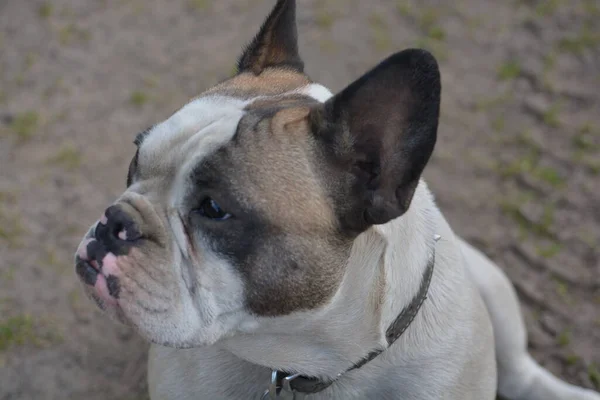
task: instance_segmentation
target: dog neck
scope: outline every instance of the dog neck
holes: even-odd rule
[[[259,319],[258,323],[244,327],[248,332],[223,341],[221,345],[235,355],[252,363],[272,369],[288,371],[325,380],[332,379],[358,362],[373,350],[387,347],[386,331],[406,306],[410,304],[419,290],[428,261],[434,248],[435,225],[429,211],[433,206],[433,200],[423,181],[417,189],[410,209],[401,217],[385,225],[372,228],[361,235],[355,240],[342,284],[328,306],[322,309],[296,313],[283,317]]]

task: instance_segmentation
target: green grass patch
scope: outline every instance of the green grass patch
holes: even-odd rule
[[[26,315],[13,317],[0,321],[0,351],[6,350],[9,346],[16,345],[23,345],[35,339],[33,324],[31,317]]]
[[[9,266],[4,269],[4,270],[0,272],[0,280],[9,281],[13,281],[16,270],[16,266]]]
[[[392,43],[387,24],[384,19],[380,14],[374,13],[369,16],[369,25],[371,30],[371,34],[374,45],[377,50],[382,52],[387,51],[392,48]]]
[[[555,187],[559,187],[564,186],[565,180],[559,172],[555,169],[551,167],[544,167],[538,166],[533,170],[533,175],[538,179],[551,185]]]
[[[506,199],[500,202],[501,210],[514,221],[518,225],[520,233],[523,238],[529,234],[533,234],[539,237],[544,237],[552,239],[554,235],[551,230],[554,222],[554,205],[547,204],[540,216],[535,219],[529,216],[524,212],[522,207],[528,203],[532,198],[531,193],[523,193],[516,198],[512,199]]]
[[[26,232],[22,225],[18,216],[19,215],[15,215],[7,216],[0,210],[0,241],[6,242],[9,246],[16,247],[20,246],[20,242],[21,236]]]
[[[571,305],[573,302],[569,294],[569,289],[568,284],[558,278],[554,278],[555,284],[556,285],[555,290],[558,296],[567,304]],[[570,339],[570,333],[567,331],[562,333],[567,335],[567,339]],[[560,345],[562,341],[560,334],[558,342]],[[570,344],[568,340],[563,346]]]
[[[141,107],[146,104],[149,100],[149,96],[144,91],[138,90],[133,92],[132,92],[130,96],[130,103],[133,105],[137,107]]]
[[[578,34],[565,37],[559,40],[556,45],[559,50],[577,55],[582,54],[586,50],[596,48],[600,43],[600,34],[596,32],[592,32],[590,28],[586,26]]]
[[[159,83],[159,79],[155,76],[146,76],[143,80],[144,85],[149,88],[153,88],[157,87]],[[236,68],[237,70],[237,65]]]
[[[537,254],[542,257],[545,258],[551,258],[559,254],[562,249],[562,244],[558,243],[555,242],[547,246],[537,248]]]
[[[576,233],[577,238],[587,245],[589,248],[593,249],[600,248],[598,245],[597,241],[593,232],[588,230],[581,230]],[[600,296],[597,298],[600,299]]]
[[[596,176],[600,174],[600,160],[594,159],[596,160],[587,160],[587,159],[583,161],[583,165],[587,167],[592,174]]]
[[[5,313],[6,311],[11,309],[13,307],[14,299],[9,297],[0,297],[0,311],[1,313]]]
[[[475,102],[475,111],[480,112],[486,111],[492,108],[506,104],[511,98],[511,96],[508,92],[498,95],[484,98],[480,99]]]
[[[436,25],[439,21],[440,17],[439,12],[436,8],[426,8],[420,16],[419,20],[419,24],[421,28],[425,31]]]
[[[16,200],[16,196],[14,193],[5,191],[0,191],[0,204],[5,203],[14,203]]]
[[[62,78],[58,78],[43,90],[43,96],[46,100],[47,99],[54,95],[65,88],[64,79]]]
[[[43,19],[46,19],[52,16],[54,10],[53,5],[49,2],[46,1],[39,5],[38,10],[38,16]]]
[[[53,267],[55,269],[61,270],[66,266],[70,271],[70,265],[67,263],[61,260],[54,248],[50,246],[46,246],[43,257],[40,259],[40,263],[44,264],[47,266]]]
[[[409,1],[403,0],[398,0],[396,3],[396,8],[399,13],[403,16],[408,17],[413,15],[413,10],[412,6]]]
[[[58,38],[61,45],[68,45],[72,43],[76,40],[87,41],[91,39],[91,33],[87,30],[79,27],[74,23],[70,23],[60,27],[58,30]]]
[[[543,58],[544,72],[548,72],[554,68],[556,64],[557,59],[557,55],[555,51],[548,52]]]
[[[592,17],[596,17],[600,16],[600,2],[599,4],[597,0],[585,0],[584,3],[584,10],[586,14]]]
[[[25,84],[26,78],[25,72],[26,71],[22,70],[16,75],[15,80],[15,82],[18,87],[22,86]]]
[[[553,105],[549,107],[546,111],[543,112],[542,117],[543,122],[547,125],[551,127],[555,127],[555,128],[560,126],[560,121],[559,116],[560,108],[559,104],[553,104]]]
[[[558,335],[557,340],[557,344],[562,347],[564,347],[568,346],[571,342],[571,333],[568,331],[563,331]]]
[[[69,303],[73,309],[79,308],[78,307],[80,303],[80,290],[78,289],[72,289],[68,294],[67,298]]]
[[[537,4],[535,8],[535,12],[538,16],[542,17],[551,16],[556,12],[559,7],[561,0],[542,0]]]
[[[502,115],[498,116],[492,120],[491,126],[494,131],[499,133],[503,131],[505,127],[505,121]]]
[[[500,175],[505,178],[512,178],[519,175],[525,174],[529,174],[533,171],[537,164],[539,160],[539,151],[532,149],[527,154],[522,157],[517,159],[505,166],[500,167],[499,170]]]
[[[529,195],[521,195],[519,200],[510,199],[500,200],[500,207],[503,213],[512,219],[516,223],[519,230],[519,236],[522,241],[529,236],[530,232],[530,227],[531,223],[524,215],[520,208],[520,204],[528,201]]]
[[[9,124],[9,128],[17,137],[21,141],[25,141],[31,138],[39,127],[40,121],[39,115],[33,111],[29,111],[19,114],[17,114]]]
[[[517,78],[521,72],[521,67],[519,63],[515,60],[509,60],[501,65],[498,69],[497,75],[500,80],[509,80]]]
[[[26,315],[11,317],[0,321],[0,351],[6,350],[9,346],[16,345],[23,345],[36,340],[36,336],[34,330],[32,317]]]
[[[48,163],[61,166],[68,170],[74,170],[81,166],[82,159],[81,152],[71,144],[67,144],[61,149],[53,156],[48,159]]]
[[[440,15],[438,10],[434,8],[426,8],[420,16],[418,22],[421,29],[429,39],[440,41],[444,41],[446,34],[442,27],[439,25]]]
[[[316,12],[315,19],[315,21],[318,27],[322,29],[329,30],[333,25],[335,18],[333,14],[327,10],[323,8],[319,8]]]
[[[594,151],[600,149],[600,143],[597,141],[600,136],[596,129],[595,130],[591,123],[586,123],[581,126],[577,131],[572,140],[572,143],[575,148],[576,149],[583,152],[587,152]],[[596,141],[593,139],[596,138]]]
[[[600,388],[600,372],[595,364],[592,363],[588,368],[588,375],[591,381],[594,385],[596,388]]]
[[[525,129],[520,133],[515,136],[514,140],[514,144],[528,149],[532,152],[535,152],[538,156],[542,151],[538,144],[533,140],[532,133],[531,129]]]
[[[438,61],[442,62],[448,59],[448,52],[446,47],[444,43],[437,40],[432,39],[428,37],[424,37],[417,39],[414,47],[425,49],[429,51],[436,57]]]
[[[445,32],[442,28],[438,26],[433,26],[435,27],[430,28],[427,33],[430,38],[435,40],[442,41],[445,39]]]
[[[30,315],[18,315],[0,320],[0,351],[3,351],[12,346],[35,345],[33,346],[42,347],[51,344],[60,342],[62,337],[52,324],[34,320]]]
[[[577,364],[581,359],[578,355],[574,354],[569,354],[568,356],[567,354],[566,361],[567,365],[572,366]]]
[[[543,61],[543,66],[542,75],[541,79],[543,88],[549,92],[554,92],[554,81],[551,76],[551,73],[556,65],[557,55],[555,50],[552,50],[545,55],[544,54]]]
[[[211,1],[207,0],[189,0],[188,3],[189,7],[193,10],[197,11],[201,11],[206,10],[209,6]]]
[[[34,65],[37,59],[37,55],[34,53],[28,53],[25,58],[25,69],[28,70]]]
[[[338,49],[336,43],[332,40],[328,38],[322,38],[319,42],[319,48],[324,52],[330,53],[337,52]]]

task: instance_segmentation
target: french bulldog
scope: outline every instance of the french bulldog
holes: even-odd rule
[[[298,51],[294,0],[279,0],[239,59],[237,74],[202,93],[168,118],[136,136],[137,149],[129,167],[126,190],[91,227],[76,250],[75,269],[87,293],[107,315],[132,326],[151,343],[147,381],[152,400],[287,399],[403,399],[492,400],[498,396],[512,400],[600,400],[598,393],[568,384],[544,369],[528,354],[526,331],[515,292],[505,274],[484,254],[453,233],[421,176],[435,147],[440,109],[441,81],[437,60],[425,50],[409,49],[391,55],[337,94],[310,79]]]

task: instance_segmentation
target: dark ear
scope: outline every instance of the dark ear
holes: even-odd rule
[[[405,213],[409,207],[420,177],[433,151],[436,140],[439,115],[441,87],[439,70],[435,57],[423,50],[409,49],[391,56],[311,113],[312,129],[322,150],[326,169],[333,171],[328,179],[343,227],[359,233],[372,225],[385,223]]]
[[[259,32],[248,46],[238,61],[238,72],[251,71],[256,75],[260,74],[262,70],[268,67],[285,67],[293,69],[299,72],[303,72],[304,65],[298,52],[296,19],[295,14],[296,5],[294,0],[278,0],[275,6],[261,27]]]

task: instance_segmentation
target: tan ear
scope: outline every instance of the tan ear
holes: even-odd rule
[[[295,13],[296,5],[294,0],[278,0],[275,6],[261,27],[258,33],[242,54],[238,61],[238,72],[252,71],[257,76],[266,68],[271,67],[280,67],[293,69],[299,72],[303,72],[304,64],[298,53],[297,32]]]

